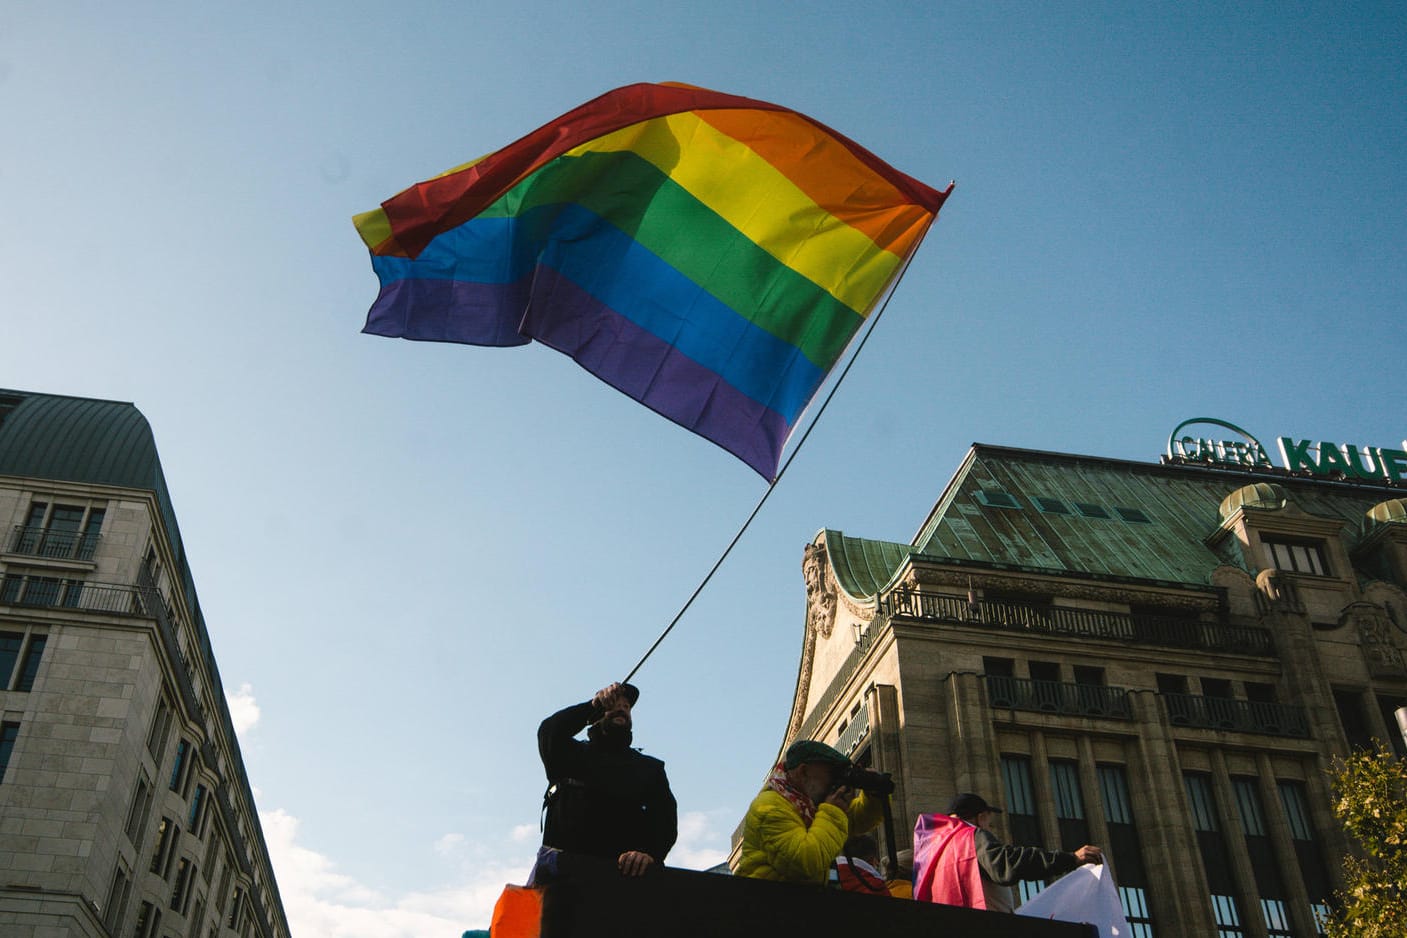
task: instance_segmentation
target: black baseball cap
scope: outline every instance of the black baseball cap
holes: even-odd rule
[[[962,818],[972,818],[985,811],[996,813],[1002,813],[1002,809],[991,805],[981,796],[970,792],[959,794],[953,798],[946,813]]]

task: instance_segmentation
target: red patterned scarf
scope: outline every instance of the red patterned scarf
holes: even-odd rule
[[[808,796],[789,781],[787,777],[783,762],[779,762],[774,768],[766,783],[765,787],[777,792],[798,810],[807,828],[809,828],[815,816],[817,808],[815,804]]]

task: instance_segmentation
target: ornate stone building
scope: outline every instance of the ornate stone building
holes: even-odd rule
[[[1067,849],[1091,842],[1106,848],[1135,936],[1166,938],[1314,936],[1339,878],[1344,839],[1330,812],[1327,770],[1333,757],[1378,739],[1402,748],[1392,712],[1407,703],[1407,500],[1393,484],[1307,478],[1268,466],[1240,469],[1134,462],[975,445],[910,543],[879,542],[824,529],[804,551],[808,603],[802,662],[783,746],[798,738],[819,738],[894,776],[898,847],[907,846],[916,814],[943,810],[956,791],[976,791],[1006,809],[997,826],[1012,841]]]
[[[286,938],[290,934],[149,424],[131,404],[0,390],[0,677],[0,933],[9,938],[61,936],[136,938]]]

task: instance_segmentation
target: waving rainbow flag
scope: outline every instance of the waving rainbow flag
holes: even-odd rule
[[[363,332],[387,336],[494,346],[520,345],[535,339],[572,357],[584,368],[636,400],[734,454],[771,481],[784,445],[806,406],[860,325],[918,244],[948,195],[900,173],[848,139],[799,113],[767,103],[678,84],[637,84],[608,92],[490,155],[407,189],[354,220],[382,285]]]

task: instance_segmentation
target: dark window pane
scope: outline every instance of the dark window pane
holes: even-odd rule
[[[10,685],[10,680],[14,672],[23,641],[23,633],[5,632],[0,632],[0,690],[8,689]]]
[[[32,690],[46,643],[46,635],[32,635],[25,653],[16,684],[16,690],[26,692]]]
[[[0,727],[0,782],[3,782],[18,734],[19,728],[19,723],[13,722],[4,722]]]

